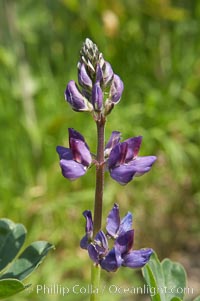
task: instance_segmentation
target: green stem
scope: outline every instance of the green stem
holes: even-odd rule
[[[101,269],[99,265],[96,265],[92,263],[91,270],[91,286],[92,292],[90,296],[90,301],[96,301],[100,300],[100,285],[99,287],[100,281],[100,275]]]

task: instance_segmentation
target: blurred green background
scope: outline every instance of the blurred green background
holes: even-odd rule
[[[148,247],[154,248],[160,258],[169,257],[184,264],[189,276],[189,285],[194,287],[196,295],[199,289],[200,215],[200,158],[199,154],[200,116],[200,1],[178,0],[100,0],[57,0],[0,0],[0,141],[1,145],[0,160],[0,208],[1,217],[6,217],[24,224],[28,230],[28,243],[40,239],[47,240],[56,245],[56,250],[49,255],[37,272],[26,281],[33,283],[33,289],[9,300],[52,300],[59,301],[65,299],[59,294],[37,293],[36,286],[41,283],[50,286],[54,283],[72,288],[76,283],[85,286],[90,282],[90,267],[87,253],[79,249],[79,240],[83,236],[85,223],[82,213],[85,209],[92,209],[94,192],[94,169],[90,169],[86,176],[72,183],[63,178],[60,171],[58,157],[55,150],[57,145],[68,146],[68,127],[73,127],[84,135],[92,151],[95,152],[95,125],[90,115],[75,112],[65,103],[63,94],[67,83],[70,79],[77,80],[77,64],[82,43],[87,36],[96,43],[107,61],[111,63],[114,70],[123,80],[125,87],[121,102],[117,105],[107,120],[106,139],[113,130],[121,131],[124,139],[136,135],[144,135],[140,155],[157,155],[158,159],[151,172],[123,187],[106,175],[104,210],[104,218],[115,202],[120,203],[122,217],[128,210],[134,213],[135,248]],[[140,273],[127,269],[122,269],[113,274],[102,272],[102,284],[131,287],[143,284]],[[106,292],[101,300],[141,300],[141,296],[117,294],[110,294]],[[68,294],[69,300],[88,300],[87,294]]]

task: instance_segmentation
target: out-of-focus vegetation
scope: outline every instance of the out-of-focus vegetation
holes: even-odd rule
[[[68,146],[67,127],[73,127],[84,135],[93,152],[95,152],[95,125],[90,115],[75,112],[65,103],[63,93],[69,79],[77,79],[76,67],[79,56],[79,51],[85,38],[90,37],[103,53],[106,60],[111,63],[115,72],[123,79],[125,88],[121,102],[117,105],[108,119],[106,137],[114,130],[122,131],[124,139],[136,135],[143,135],[142,155],[157,155],[158,159],[151,172],[123,187],[116,183],[106,174],[104,216],[108,213],[114,202],[118,202],[124,215],[128,210],[134,213],[135,248],[148,247],[154,248],[161,259],[166,256],[179,259],[189,256],[193,258],[200,250],[200,182],[199,178],[200,168],[199,150],[200,122],[200,2],[184,0],[109,0],[61,0],[25,1],[0,0],[0,140],[1,144],[0,161],[0,181],[1,217],[5,217],[24,224],[28,230],[29,242],[35,239],[44,239],[56,245],[56,251],[48,257],[38,273],[32,277],[32,285],[57,283],[70,287],[76,284],[88,284],[90,279],[90,272],[87,253],[79,249],[79,241],[83,234],[85,221],[81,214],[84,209],[93,209],[94,181],[94,169],[90,169],[85,177],[71,183],[61,176],[58,159],[55,149],[58,144]],[[140,280],[133,270],[123,269],[114,274],[102,273],[103,281],[120,286],[136,286]],[[37,294],[35,289],[32,293],[21,293],[20,300],[62,300],[62,296],[58,294]],[[138,296],[106,295],[101,300],[131,300]],[[75,300],[88,300],[85,294],[74,294],[69,298]],[[190,263],[186,268],[190,274]],[[193,264],[197,267],[198,261]]]

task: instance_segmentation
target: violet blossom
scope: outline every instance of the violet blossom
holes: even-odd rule
[[[68,129],[69,133],[69,144],[70,148],[66,148],[62,146],[57,146],[57,153],[59,154],[60,160],[60,166],[64,177],[70,180],[74,180],[84,175],[86,172],[92,161],[92,159],[89,148],[85,141],[84,137],[78,132],[71,128]]]
[[[121,143],[116,144],[111,151],[107,162],[107,166],[109,170],[111,177],[122,185],[126,184],[132,180],[134,176],[140,176],[147,172],[151,169],[152,164],[155,162],[156,158],[155,156],[143,156],[139,157],[138,154],[142,140],[141,136],[130,138]]]
[[[90,257],[93,262],[100,265],[102,269],[104,269],[109,272],[113,272],[117,270],[121,266],[132,268],[141,268],[148,262],[153,251],[151,248],[147,248],[138,250],[133,250],[134,236],[134,231],[132,228],[132,215],[129,211],[122,220],[120,220],[119,211],[119,206],[115,203],[113,207],[109,213],[107,219],[107,227],[106,225],[107,235],[101,230],[95,235],[94,239],[91,238],[91,234],[93,231],[93,225],[91,212],[87,209],[83,214],[86,219],[86,226],[85,230],[86,232],[85,236],[81,240],[80,245],[82,249],[87,249]],[[113,247],[109,250],[108,237],[112,237],[114,241]]]

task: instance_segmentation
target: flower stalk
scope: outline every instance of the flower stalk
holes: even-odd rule
[[[97,160],[96,169],[96,183],[95,190],[94,213],[94,225],[93,223],[94,230],[93,234],[94,236],[100,231],[102,222],[102,209],[103,201],[104,179],[104,156],[105,124],[106,120],[104,116],[101,115],[103,114],[99,114],[100,118],[96,120],[97,134],[97,153],[96,162]],[[91,268],[91,283],[93,290],[91,294],[90,300],[93,301],[98,301],[99,299],[99,292],[100,276],[101,268],[99,264],[96,264],[92,263]]]
[[[102,218],[102,207],[103,199],[104,179],[104,146],[105,132],[104,134],[105,128],[105,122],[106,120],[101,114],[100,117],[96,122],[97,130],[97,155],[96,162],[97,160],[96,169],[96,182],[95,193],[94,214],[94,237],[101,228]]]
[[[99,292],[100,284],[100,279],[101,269],[100,265],[97,265],[93,263],[91,265],[91,282],[92,292],[90,296],[90,301],[99,301],[100,299],[100,290]]]

